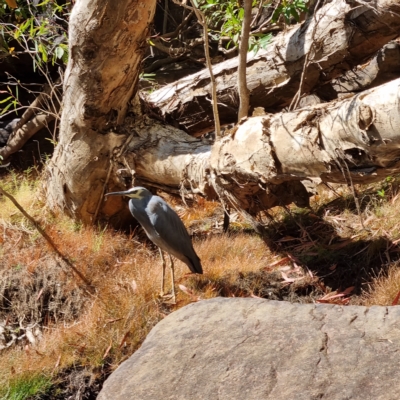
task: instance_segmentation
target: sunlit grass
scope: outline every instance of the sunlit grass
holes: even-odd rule
[[[38,219],[58,248],[86,278],[90,283],[90,288],[64,263],[54,253],[46,242],[6,199],[0,198],[0,278],[4,284],[21,293],[5,313],[0,314],[0,321],[10,317],[10,324],[16,323],[23,316],[26,323],[35,322],[41,327],[42,337],[35,345],[26,341],[0,352],[0,388],[11,388],[11,382],[28,381],[26,377],[44,377],[46,382],[69,368],[86,368],[95,375],[111,371],[138,348],[152,327],[169,313],[192,302],[222,295],[226,296],[251,295],[264,286],[263,271],[276,269],[278,278],[284,280],[276,262],[290,254],[298,252],[305,260],[319,257],[330,250],[331,243],[329,237],[322,247],[316,243],[309,245],[309,239],[300,219],[295,224],[296,208],[292,215],[281,209],[270,210],[277,228],[276,236],[284,240],[277,244],[275,251],[258,235],[250,233],[246,222],[239,219],[233,222],[229,235],[214,229],[222,221],[221,208],[218,203],[199,200],[188,209],[176,200],[171,201],[187,225],[196,233],[193,239],[194,246],[202,261],[204,272],[202,276],[190,274],[186,265],[176,260],[177,305],[167,304],[159,298],[161,274],[161,265],[157,248],[142,236],[128,235],[104,226],[85,226],[65,216],[47,212],[40,200],[40,180],[12,176],[2,182],[3,187],[11,192],[26,210]],[[399,239],[400,221],[397,211],[400,201],[395,192],[384,197],[372,197],[362,210],[363,228],[357,211],[350,208],[320,208],[320,217],[311,217],[312,230],[323,221],[329,225],[337,238],[351,240],[373,240],[364,254],[374,251],[374,238],[381,236],[393,241]],[[378,279],[371,280],[369,293],[358,300],[360,304],[391,304],[400,289],[400,274],[395,262],[387,274],[382,273]],[[283,221],[291,222],[298,235],[292,240]],[[312,203],[315,210],[332,200],[320,197]],[[307,273],[303,279],[315,282],[319,279]],[[330,263],[326,268],[335,268]]]
[[[22,229],[21,225],[3,224],[2,232],[8,239],[0,242],[0,248],[4,256],[1,262],[3,275],[9,276],[17,271],[19,281],[31,281],[42,274],[52,278],[46,285],[61,286],[64,293],[76,303],[76,308],[59,303],[59,322],[53,319],[47,322],[43,330],[43,339],[36,345],[27,344],[0,352],[0,364],[4,373],[0,377],[0,386],[5,385],[15,376],[42,374],[50,376],[72,365],[87,366],[92,369],[106,365],[112,369],[137,349],[151,328],[168,313],[193,301],[193,296],[178,287],[187,288],[198,299],[216,297],[219,292],[215,290],[214,283],[218,276],[226,274],[230,270],[257,270],[266,264],[266,257],[273,257],[260,237],[243,234],[211,236],[204,240],[194,239],[194,245],[202,261],[205,273],[203,277],[190,275],[186,265],[176,260],[176,272],[178,296],[176,305],[164,304],[159,297],[161,274],[161,265],[157,249],[149,241],[139,242],[136,238],[105,227],[89,227],[80,225],[63,215],[44,216],[41,222],[61,253],[68,257],[79,271],[88,279],[95,290],[94,294],[88,295],[83,282],[68,267],[58,260],[43,238],[31,227],[27,230]],[[35,192],[22,185],[12,193],[29,209],[35,202]],[[32,298],[40,297],[41,286],[30,284],[31,292],[26,294]],[[211,215],[216,206],[212,204],[204,209],[204,214]],[[194,209],[193,218],[202,218],[201,209]],[[14,308],[15,313],[26,309],[27,304]],[[5,221],[11,214],[4,214],[1,220]],[[73,314],[75,309],[79,312],[77,316]]]
[[[25,374],[12,379],[8,382],[6,386],[2,386],[0,389],[0,398],[4,400],[24,400],[39,395],[46,394],[46,392],[51,386],[51,378],[41,375],[35,375]]]
[[[18,173],[13,171],[1,180],[1,184],[2,188],[14,196],[19,203],[25,208],[33,207],[38,200],[37,196],[32,196],[32,193],[39,187],[40,183],[38,175],[35,171],[30,171],[26,173]],[[0,219],[8,219],[18,214],[16,208],[8,198],[1,200],[0,215]]]
[[[400,267],[399,262],[394,262],[390,267],[387,274],[374,278],[370,284],[370,290],[366,292],[363,299],[362,304],[366,306],[379,305],[383,306],[400,305],[399,295],[400,291]]]

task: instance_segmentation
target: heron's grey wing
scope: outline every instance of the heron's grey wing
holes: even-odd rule
[[[146,211],[152,224],[165,247],[164,249],[168,251],[179,259],[186,263],[192,272],[198,273],[202,273],[202,269],[199,257],[198,257],[193,248],[191,239],[182,221],[173,209],[161,198],[157,196],[153,196],[147,205]]]

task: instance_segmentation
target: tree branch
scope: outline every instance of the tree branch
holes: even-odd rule
[[[85,275],[81,273],[61,251],[57,247],[54,242],[50,237],[43,229],[40,225],[33,217],[29,215],[13,196],[6,191],[0,186],[0,193],[7,197],[24,216],[26,218],[32,223],[37,230],[52,248],[61,259],[71,268],[76,275],[78,275],[81,280],[87,285],[91,292],[93,292],[92,286],[91,282],[87,279]]]
[[[240,42],[239,61],[238,68],[238,88],[240,103],[238,114],[238,121],[248,116],[249,104],[250,103],[249,96],[249,90],[247,86],[246,79],[246,75],[247,57],[250,27],[251,20],[252,0],[244,0],[244,17],[242,27],[241,37]]]

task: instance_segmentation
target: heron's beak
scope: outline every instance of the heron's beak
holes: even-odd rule
[[[106,196],[121,196],[129,194],[129,191],[122,191],[120,192],[111,192],[104,195]]]

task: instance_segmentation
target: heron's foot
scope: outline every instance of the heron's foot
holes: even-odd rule
[[[176,304],[176,296],[173,294],[168,294],[160,293],[159,297],[162,299],[163,303],[172,304]]]

